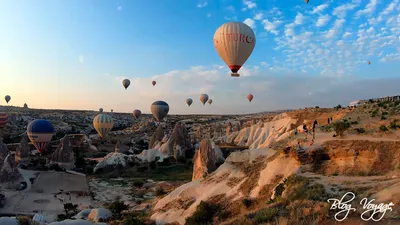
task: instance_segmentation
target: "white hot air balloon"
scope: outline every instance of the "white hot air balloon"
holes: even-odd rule
[[[243,65],[252,53],[256,43],[255,35],[252,29],[247,25],[243,23],[239,22],[229,22],[220,26],[216,31],[214,35],[214,46],[217,52],[224,62],[228,65],[232,72],[231,76],[235,77],[239,77],[238,71]]]

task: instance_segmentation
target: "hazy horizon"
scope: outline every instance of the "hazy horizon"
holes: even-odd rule
[[[1,31],[0,42],[0,105],[6,106],[4,96],[9,94],[12,98],[8,105],[21,106],[26,102],[30,108],[40,109],[95,110],[102,108],[108,112],[112,109],[116,112],[129,113],[138,108],[144,113],[150,113],[150,105],[157,100],[166,101],[170,107],[170,114],[243,114],[309,107],[331,108],[338,104],[347,105],[352,101],[400,94],[398,87],[400,79],[400,0],[349,0],[340,2],[311,0],[307,5],[302,0],[286,2],[274,0],[270,1],[184,1],[174,5],[172,0],[158,1],[100,1],[2,0],[0,4],[0,25]],[[219,26],[228,21],[241,21],[251,26],[256,34],[257,42],[253,53],[240,71],[241,78],[232,78],[227,67],[215,51],[213,44],[213,34]],[[201,93],[207,93],[213,101],[212,105],[202,105],[198,99]],[[125,77],[132,81],[127,91],[123,88],[121,82]],[[188,96],[194,100],[190,108],[184,103]],[[245,97],[251,92],[255,99],[250,104]],[[152,80],[158,81],[154,88],[151,84]]]

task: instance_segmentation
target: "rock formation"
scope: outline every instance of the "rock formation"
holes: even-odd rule
[[[50,164],[57,164],[61,167],[67,169],[73,169],[75,163],[73,149],[69,138],[66,134],[61,140],[61,141],[59,145],[53,154],[51,158]]]
[[[200,141],[203,137],[203,130],[202,126],[198,126],[196,131],[194,135],[195,141],[200,142]]]
[[[215,125],[214,136],[216,138],[218,138],[222,136],[222,127],[220,123],[218,123]]]
[[[240,123],[236,123],[233,128],[233,132],[241,131],[240,130],[241,128]]]
[[[226,126],[226,136],[229,136],[232,131],[232,125],[229,121]]]
[[[20,187],[20,183],[23,179],[16,165],[14,157],[10,154],[8,154],[4,161],[0,171],[0,183],[1,183],[3,187],[14,188]]]
[[[0,189],[0,208],[4,207],[5,203],[5,196],[4,192]]]
[[[215,144],[215,143],[208,139],[203,139],[200,143],[200,147],[198,151],[196,151],[194,158],[194,164],[193,171],[192,180],[197,180],[207,176],[207,175],[211,173],[217,169],[217,165],[223,162],[224,160],[223,155],[221,151]]]
[[[5,159],[9,153],[9,151],[6,144],[5,144],[1,138],[0,139],[0,168],[1,168]]]
[[[120,151],[120,141],[116,141],[118,142],[115,144],[114,151],[115,153],[119,153]]]
[[[165,134],[164,130],[162,126],[158,126],[156,130],[152,136],[151,137],[149,143],[149,147],[148,145],[149,149],[150,149],[154,148],[158,143],[162,141],[165,135]]]
[[[184,124],[178,122],[175,126],[170,139],[172,141],[173,153],[174,158],[177,160],[180,158],[184,158],[186,154],[186,152],[192,150],[191,141],[188,134]]]
[[[30,147],[28,143],[28,138],[26,133],[24,133],[21,139],[19,146],[17,147],[16,152],[15,159],[18,164],[25,164],[29,163],[30,153]]]

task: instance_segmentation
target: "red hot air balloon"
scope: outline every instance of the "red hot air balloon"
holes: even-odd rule
[[[156,81],[152,81],[152,85],[155,86],[156,85]]]
[[[0,129],[4,128],[8,122],[8,114],[5,112],[0,112]]]
[[[252,101],[254,96],[252,94],[248,94],[247,98],[249,101],[250,103]]]

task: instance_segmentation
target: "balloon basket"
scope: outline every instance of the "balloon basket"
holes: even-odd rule
[[[236,73],[231,73],[231,76],[234,77],[240,77],[240,74]]]

